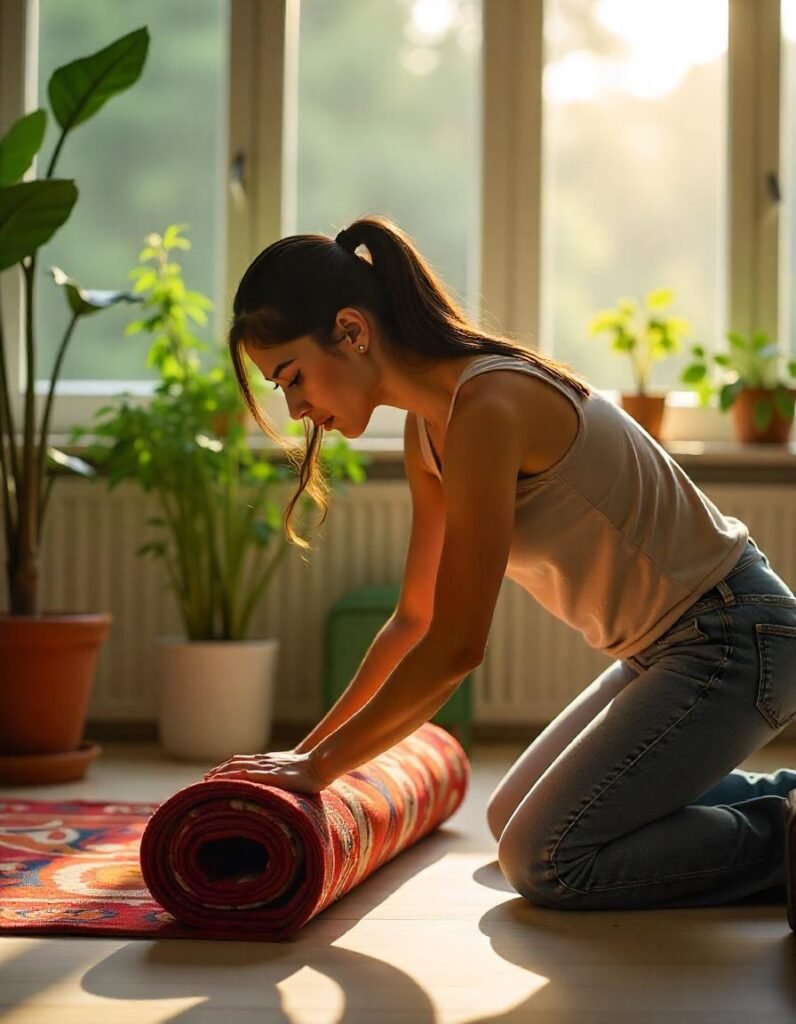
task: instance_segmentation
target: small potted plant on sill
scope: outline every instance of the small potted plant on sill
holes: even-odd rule
[[[666,395],[648,393],[648,385],[652,364],[680,351],[682,337],[692,329],[690,323],[681,317],[661,315],[674,300],[673,290],[661,289],[646,294],[644,316],[640,323],[636,318],[639,306],[633,299],[621,299],[616,308],[599,311],[591,320],[589,326],[590,336],[609,335],[612,351],[629,354],[637,392],[630,394],[622,393],[620,397],[622,407],[656,440],[660,440]]]
[[[682,371],[681,380],[697,392],[701,406],[707,406],[714,395],[718,395],[718,406],[723,413],[730,408],[735,432],[741,443],[787,443],[793,423],[796,391],[788,379],[796,380],[796,360],[787,362],[787,371],[781,370],[784,358],[776,342],[772,342],[766,332],[754,331],[747,337],[732,331],[725,334],[729,344],[727,352],[708,355],[701,345],[692,346],[692,362]],[[711,380],[710,361],[719,369],[719,380]]]
[[[128,89],[141,75],[150,41],[146,27],[120,38],[102,50],[56,69],[48,81],[48,98],[60,132],[44,178],[23,180],[43,144],[48,112],[41,108],[17,120],[0,141],[0,273],[17,269],[25,283],[22,308],[25,348],[24,422],[18,435],[5,351],[6,342],[0,314],[0,477],[9,610],[0,615],[0,783],[27,784],[72,781],[83,777],[88,763],[101,749],[95,744],[81,743],[98,652],[111,624],[110,614],[70,610],[40,609],[41,539],[56,467],[91,475],[90,466],[48,445],[54,396],[66,350],[79,319],[119,303],[138,301],[130,291],[84,291],[58,269],[52,271],[69,304],[69,323],[55,357],[40,425],[36,417],[35,382],[41,374],[35,321],[38,251],[69,218],[79,194],[73,180],[53,177],[65,141],[77,127],[98,112],[110,98]]]
[[[157,368],[160,379],[146,404],[132,405],[126,392],[95,413],[94,440],[85,451],[97,467],[105,467],[110,490],[127,479],[156,497],[160,514],[147,521],[158,534],[136,552],[162,560],[179,609],[185,635],[160,637],[155,651],[160,742],[166,753],[184,760],[220,761],[242,750],[265,749],[270,735],[274,672],[279,648],[278,638],[249,638],[251,614],[291,545],[283,533],[279,506],[268,497],[271,491],[294,480],[293,470],[253,454],[246,440],[247,417],[226,346],[216,346],[208,369],[202,368],[199,354],[211,348],[192,333],[188,322],[205,323],[209,298],[185,288],[178,264],[169,260],[170,250],[191,247],[174,224],[162,234],[151,234],[138,258],[144,263],[130,272],[148,315],[128,325],[127,334],[144,332],[154,336],[146,363]],[[348,478],[360,483],[369,457],[352,451],[343,437],[321,449],[321,462],[331,483]],[[263,394],[264,383],[254,377],[251,382],[255,396]],[[70,438],[74,442],[90,431],[76,426]],[[305,494],[297,507],[304,516],[310,506]],[[303,425],[294,423],[289,432],[298,433]]]

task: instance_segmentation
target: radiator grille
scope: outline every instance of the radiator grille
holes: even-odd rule
[[[153,721],[157,714],[157,698],[153,677],[154,637],[181,632],[179,617],[160,562],[135,556],[135,550],[151,536],[145,520],[158,512],[154,501],[129,484],[110,492],[79,480],[59,480],[53,492],[43,540],[42,607],[49,609],[110,612],[114,620],[101,654],[88,718],[109,721]],[[275,716],[280,721],[303,721],[320,718],[323,639],[326,612],[339,597],[357,586],[400,582],[412,520],[409,490],[403,481],[370,482],[333,495],[327,520],[314,535],[310,566],[305,565],[297,549],[289,549],[253,617],[251,635],[280,639]],[[474,674],[474,716],[479,723],[541,723],[549,721],[610,662],[606,657],[590,649],[575,631],[554,619],[515,583],[506,578],[498,600],[485,659]],[[739,486],[716,484],[702,489],[723,511],[744,521],[780,576],[793,589],[796,582],[796,490],[790,486]],[[7,608],[7,594],[2,577],[2,607]]]

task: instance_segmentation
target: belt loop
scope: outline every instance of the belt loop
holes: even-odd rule
[[[721,579],[716,585],[722,597],[723,603],[725,606],[735,604],[735,595],[725,580]]]

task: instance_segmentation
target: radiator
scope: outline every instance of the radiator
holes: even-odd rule
[[[181,633],[180,621],[161,561],[135,556],[135,550],[153,535],[145,520],[158,511],[154,500],[127,483],[108,493],[102,486],[68,478],[59,480],[53,490],[42,546],[42,608],[111,612],[112,628],[100,652],[88,720],[117,721],[154,721],[158,710],[154,674],[154,637]],[[337,599],[357,586],[400,583],[411,525],[410,491],[404,481],[372,481],[332,495],[328,519],[310,538],[314,548],[307,566],[296,547],[289,550],[255,612],[249,635],[280,639],[274,718],[283,722],[304,722],[320,718],[323,640],[326,612]],[[473,675],[475,721],[485,724],[547,723],[611,661],[587,646],[576,631],[553,618],[513,581],[505,578],[498,600],[485,659]],[[721,510],[743,520],[777,572],[793,590],[796,584],[796,490],[793,486],[716,484],[702,488]],[[7,608],[6,583],[3,575],[0,607]]]

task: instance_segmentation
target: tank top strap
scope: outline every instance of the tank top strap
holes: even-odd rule
[[[530,373],[540,375],[538,370],[530,365],[527,361],[519,357],[493,353],[489,353],[473,361],[462,373],[455,387],[446,422],[446,430],[450,420],[456,399],[460,389],[466,381],[477,374],[502,367],[526,369]]]
[[[429,470],[435,475],[441,478],[441,471],[432,448],[426,425],[425,419],[420,414],[416,414],[416,419],[422,456],[424,462]]]

